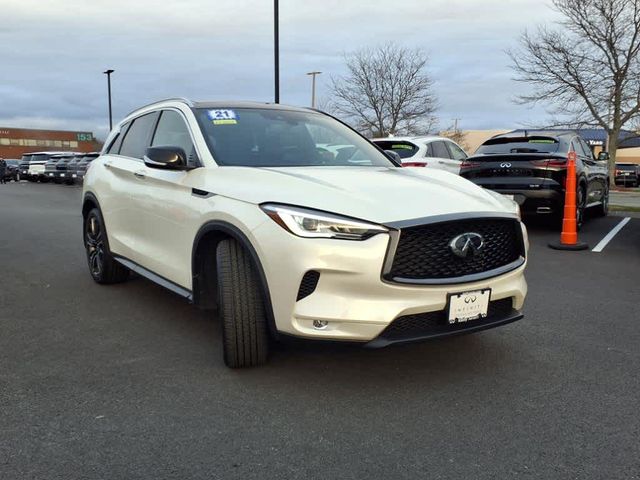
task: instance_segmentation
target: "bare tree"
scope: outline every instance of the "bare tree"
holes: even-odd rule
[[[572,126],[598,126],[604,128],[608,136],[608,149],[611,157],[609,165],[612,180],[619,135],[624,126],[637,126],[640,112],[640,0],[553,0],[553,7],[564,17],[559,23],[560,30],[541,27],[533,34],[525,32],[521,38],[521,49],[509,52],[518,81],[529,83],[533,86],[533,93],[519,97],[520,101],[531,104],[542,103],[554,105],[550,110],[555,116],[554,124]]]
[[[364,49],[345,56],[348,73],[345,77],[332,78],[333,110],[346,117],[362,134],[382,137],[391,134],[420,134],[428,132],[435,124],[436,101],[432,91],[432,81],[426,72],[428,57],[420,50],[410,50],[391,43],[372,49]]]

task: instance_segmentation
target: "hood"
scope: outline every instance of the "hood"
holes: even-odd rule
[[[222,195],[256,204],[268,202],[287,204],[321,210],[379,223],[387,223],[430,216],[473,212],[516,213],[515,203],[507,198],[488,191],[456,175],[440,170],[421,168],[350,167],[295,167],[277,168],[222,167],[206,170],[205,178],[199,178],[203,183],[200,188]]]

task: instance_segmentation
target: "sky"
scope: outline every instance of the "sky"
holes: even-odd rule
[[[273,2],[269,0],[186,0],[176,1],[128,0],[0,0],[0,126],[92,131],[103,140],[108,130],[107,85],[103,71],[111,67],[114,123],[135,108],[163,98],[182,96],[195,100],[273,100]],[[525,30],[557,20],[548,2],[536,0],[280,0],[280,20],[281,104],[310,105],[311,83],[305,72],[320,71],[316,93],[321,100],[330,97],[330,78],[345,75],[344,54],[363,48],[394,42],[401,46],[421,49],[429,55],[428,72],[434,80],[433,90],[438,100],[439,128],[447,129],[457,117],[459,129],[515,128],[522,125],[542,123],[547,116],[543,108],[518,105],[512,100],[528,87],[515,81],[505,49],[517,47],[518,36]]]

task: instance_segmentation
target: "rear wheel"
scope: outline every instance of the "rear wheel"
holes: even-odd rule
[[[605,191],[601,200],[601,202],[594,210],[595,215],[603,217],[608,215],[609,207],[609,185],[605,186]]]
[[[219,306],[219,313],[222,325],[224,360],[227,366],[233,368],[256,366],[266,363],[269,347],[269,338],[262,291],[255,267],[249,254],[238,242],[232,239],[225,239],[218,244],[216,252],[216,260]]]
[[[95,282],[102,284],[110,284],[123,282],[129,277],[129,270],[115,260],[109,251],[107,241],[107,235],[102,216],[98,208],[93,208],[86,216],[84,222],[84,241],[90,273]]]
[[[582,228],[584,222],[586,206],[586,194],[584,186],[579,185],[576,194],[576,225],[578,231]]]

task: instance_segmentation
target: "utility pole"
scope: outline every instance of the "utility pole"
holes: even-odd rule
[[[306,74],[312,76],[312,88],[311,103],[311,107],[315,109],[315,104],[316,80],[316,76],[322,73],[323,72],[317,71],[311,71],[313,72],[309,72]]]
[[[280,102],[279,81],[279,0],[274,0],[274,85],[275,89],[274,96],[274,103],[278,104]]]
[[[115,71],[113,69],[109,69],[105,71],[102,73],[107,75],[108,91],[108,99],[109,121],[109,127],[110,131],[111,131],[113,127],[112,116],[112,111],[111,90],[111,83],[110,78],[111,74]]]

